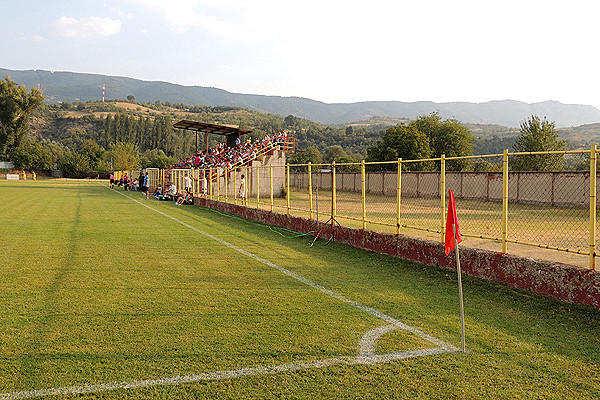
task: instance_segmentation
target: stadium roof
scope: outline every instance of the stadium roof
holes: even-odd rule
[[[176,128],[197,131],[205,132],[214,134],[218,134],[228,136],[232,134],[240,134],[238,135],[248,134],[252,132],[252,130],[244,129],[232,126],[215,124],[189,120],[182,120],[172,125]]]

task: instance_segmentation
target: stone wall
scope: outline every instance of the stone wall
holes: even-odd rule
[[[460,247],[461,267],[464,273],[487,280],[503,283],[513,287],[553,297],[566,302],[583,304],[600,309],[600,272],[559,263],[523,258],[498,252]],[[335,227],[335,242],[345,243],[358,248],[391,255],[399,258],[429,265],[434,265],[451,270],[455,270],[455,259],[454,255],[445,256],[443,243],[367,230],[345,227]],[[196,204],[267,224],[282,227],[303,233],[317,232],[323,224],[310,219],[204,199],[195,199]],[[329,228],[325,228],[322,235],[328,238],[331,232]]]

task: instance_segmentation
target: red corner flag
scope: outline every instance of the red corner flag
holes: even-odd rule
[[[449,190],[449,203],[448,207],[446,227],[445,236],[445,250],[446,256],[454,249],[455,245],[453,224],[457,225],[456,226],[456,242],[458,243],[462,242],[462,238],[460,232],[456,211],[455,198],[452,190]]]

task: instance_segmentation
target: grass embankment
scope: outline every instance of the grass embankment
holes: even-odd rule
[[[208,233],[348,297],[458,346],[460,339],[456,280],[453,273],[337,244],[309,246],[312,237],[288,237],[261,226],[201,209],[142,199],[139,193],[126,194],[189,225],[185,226],[95,182],[4,182],[0,182],[3,199],[0,212],[5,222],[0,234],[2,263],[0,273],[0,393],[78,385],[159,378],[356,355],[358,342],[365,332],[384,323],[193,230],[189,226]],[[194,383],[102,392],[83,396],[91,398],[325,398],[592,399],[600,397],[600,312],[466,277],[464,281],[468,354],[456,353],[420,357],[376,365],[344,365]],[[379,339],[377,351],[383,353],[427,347],[427,342],[395,330]]]

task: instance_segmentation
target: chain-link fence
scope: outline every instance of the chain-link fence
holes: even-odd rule
[[[463,235],[486,243],[485,248],[506,252],[509,244],[521,245],[589,256],[589,268],[595,268],[595,250],[599,240],[596,234],[596,181],[595,164],[591,158],[597,159],[595,150],[581,151],[534,153],[509,153],[494,155],[371,163],[304,165],[290,165],[290,213],[310,214],[314,218],[327,219],[332,217],[344,225],[396,233],[443,241],[448,190],[453,190],[457,199],[457,209]],[[541,167],[551,165],[555,171],[516,171],[526,165]]]
[[[511,172],[509,176],[508,241],[547,248],[584,254],[589,253],[590,235],[590,152],[565,152],[550,154],[509,154],[509,168],[523,163],[536,164],[552,163],[558,171],[542,173],[538,172]]]
[[[197,170],[193,169],[171,170],[169,174],[159,170],[150,170],[151,187],[165,178],[185,186],[185,174],[192,178],[194,195],[318,220],[324,222],[333,219],[343,225],[443,241],[449,189],[454,192],[462,235],[473,239],[471,245],[509,253],[510,245],[554,250],[588,256],[588,268],[595,268],[595,257],[599,239],[596,233],[597,154],[595,146],[587,151],[521,153],[460,157],[368,163],[286,164],[280,153],[267,154],[247,166],[225,169]],[[527,168],[553,169],[549,171],[526,171]]]

